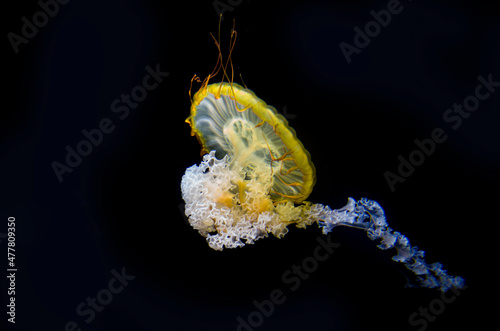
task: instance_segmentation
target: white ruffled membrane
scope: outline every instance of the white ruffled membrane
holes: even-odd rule
[[[377,202],[365,198],[359,201],[349,198],[346,206],[336,210],[320,204],[307,204],[296,206],[290,201],[274,205],[270,197],[269,192],[273,184],[271,175],[264,170],[254,169],[251,174],[246,173],[236,164],[230,162],[226,155],[221,161],[215,157],[215,150],[203,156],[203,161],[199,166],[195,165],[187,169],[181,183],[182,194],[185,201],[185,212],[193,228],[206,238],[209,245],[212,249],[234,248],[253,243],[271,233],[280,239],[288,232],[287,225],[294,224],[301,229],[315,222],[321,227],[324,234],[330,233],[335,226],[347,226],[365,230],[370,239],[379,242],[378,247],[384,250],[395,248],[398,253],[392,259],[397,262],[404,263],[407,268],[415,274],[422,287],[437,288],[444,292],[453,287],[460,288],[464,287],[464,280],[460,277],[449,276],[440,263],[427,264],[424,258],[424,251],[412,246],[406,237],[388,226],[383,210]]]

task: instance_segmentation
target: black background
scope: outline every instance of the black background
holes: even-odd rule
[[[408,322],[409,316],[441,296],[437,290],[406,287],[405,268],[390,261],[391,253],[380,251],[360,230],[337,228],[331,238],[342,245],[293,293],[281,279],[284,272],[313,254],[319,228],[291,229],[284,239],[268,238],[240,249],[215,252],[185,221],[179,184],[186,168],[201,161],[198,144],[184,121],[189,112],[189,82],[195,73],[203,78],[213,70],[218,54],[210,33],[218,34],[218,17],[212,1],[180,2],[134,0],[74,1],[59,7],[59,12],[15,53],[6,35],[11,32],[20,34],[23,15],[30,19],[40,8],[35,0],[3,4],[3,100],[0,136],[0,233],[7,233],[7,216],[16,217],[16,325],[6,323],[7,283],[2,276],[2,323],[15,330],[64,330],[67,323],[74,320],[84,330],[237,330],[239,315],[244,319],[256,308],[251,302],[267,300],[272,290],[281,289],[287,298],[256,330],[419,330]],[[385,209],[389,224],[426,252],[428,262],[441,261],[450,274],[465,277],[468,287],[425,328],[431,330],[486,326],[497,299],[495,246],[498,215],[500,93],[497,89],[456,131],[443,121],[444,111],[474,93],[480,75],[500,82],[500,14],[492,2],[403,0],[403,10],[348,64],[340,49],[340,42],[353,43],[355,25],[361,28],[372,19],[369,11],[386,9],[388,1],[244,1],[225,12],[221,32],[225,54],[233,17],[239,34],[233,57],[236,72],[259,97],[285,114],[310,154],[317,170],[317,185],[308,200],[338,208],[346,203],[347,197],[375,199]],[[449,137],[392,193],[384,177],[385,171],[397,172],[399,154],[405,157],[416,148],[413,140],[429,138],[434,128],[443,128]],[[80,131],[95,129],[102,118],[110,118],[116,127],[71,173],[66,173],[61,184],[50,165],[55,161],[64,163],[67,145],[75,147],[84,137]],[[170,74],[122,121],[111,110],[111,102],[141,83],[148,65]],[[136,278],[87,324],[75,310],[79,304],[108,286],[112,270],[123,270]],[[6,253],[0,271],[3,276],[7,267]],[[6,238],[0,238],[2,252],[6,252]]]

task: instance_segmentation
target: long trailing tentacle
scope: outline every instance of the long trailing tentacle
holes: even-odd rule
[[[312,217],[316,218],[324,234],[330,233],[335,226],[347,226],[362,229],[366,231],[368,236],[371,240],[380,240],[379,248],[383,250],[394,248],[397,250],[397,255],[393,256],[393,261],[404,263],[406,267],[416,275],[421,286],[432,288],[439,287],[441,291],[445,292],[452,287],[461,288],[464,286],[464,278],[449,276],[440,263],[435,263],[429,264],[425,261],[424,256],[425,252],[421,250],[416,246],[412,247],[407,237],[400,233],[390,228],[387,223],[384,211],[377,202],[364,198],[357,202],[353,199],[349,197],[347,205],[342,208],[337,210],[333,210],[329,207],[318,204],[312,205],[310,213]]]

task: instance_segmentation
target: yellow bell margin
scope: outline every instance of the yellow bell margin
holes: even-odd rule
[[[252,91],[234,83],[221,82],[208,85],[203,84],[199,91],[193,97],[191,106],[190,115],[185,121],[191,126],[191,135],[196,136],[202,147],[201,154],[205,154],[209,152],[206,146],[202,132],[195,127],[193,120],[197,112],[197,107],[201,102],[209,93],[215,95],[217,99],[222,95],[229,96],[244,108],[238,111],[244,111],[250,108],[260,119],[273,127],[275,133],[279,136],[290,153],[300,171],[303,173],[303,179],[302,188],[299,194],[295,195],[283,195],[284,199],[297,203],[304,201],[310,194],[316,182],[315,167],[311,160],[310,154],[296,136],[295,130],[289,126],[287,120],[280,114],[278,114],[275,108],[266,104],[263,100],[259,99]]]

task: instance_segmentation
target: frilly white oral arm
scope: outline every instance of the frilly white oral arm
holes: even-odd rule
[[[269,173],[256,171],[249,176],[226,156],[219,161],[215,156],[215,150],[203,156],[203,161],[199,166],[195,165],[187,169],[181,183],[183,198],[186,202],[185,211],[193,228],[205,237],[210,247],[216,250],[240,247],[272,234],[279,238],[283,237],[288,231],[287,226],[293,224],[300,228],[317,222],[325,235],[337,226],[346,226],[365,230],[370,239],[379,241],[378,247],[384,250],[395,248],[398,252],[392,259],[397,262],[404,263],[407,268],[415,274],[421,286],[432,288],[439,287],[443,292],[452,287],[460,288],[464,286],[464,280],[460,277],[449,276],[440,263],[428,264],[424,259],[424,251],[420,250],[416,246],[412,247],[407,237],[389,227],[383,210],[377,202],[366,199],[356,201],[350,197],[346,206],[336,210],[320,204],[307,204],[296,206],[290,202],[281,203],[274,205],[269,194],[273,181]]]

